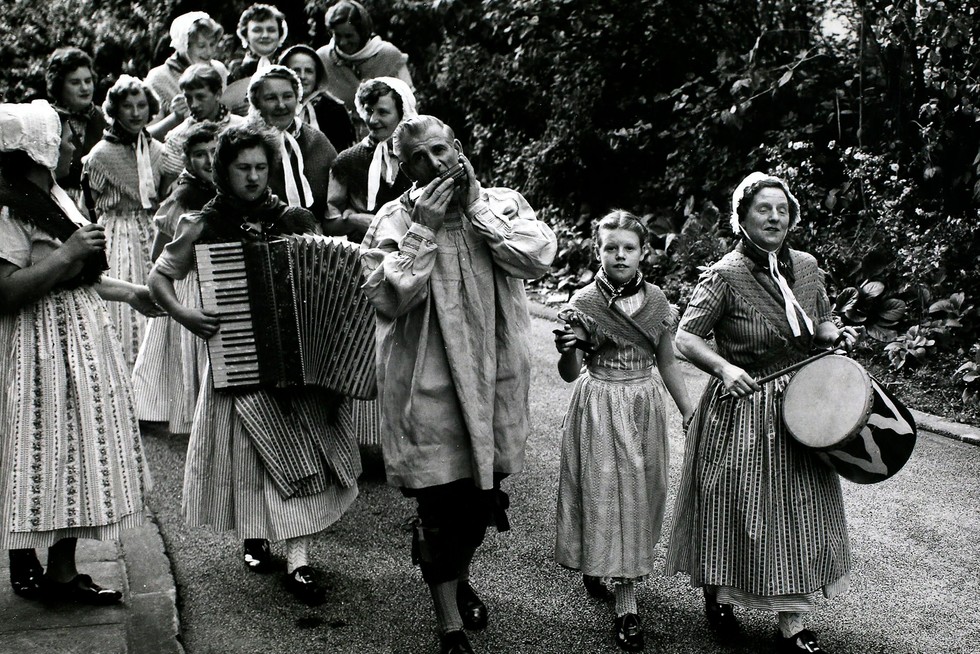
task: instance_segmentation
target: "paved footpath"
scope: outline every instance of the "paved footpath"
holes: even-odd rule
[[[374,473],[361,480],[361,495],[348,515],[315,541],[310,561],[322,571],[331,591],[327,604],[312,610],[297,604],[283,592],[277,578],[244,572],[235,536],[185,528],[178,512],[185,439],[151,430],[144,435],[156,486],[151,503],[157,514],[140,529],[125,533],[120,544],[79,541],[79,568],[100,583],[125,590],[121,606],[97,608],[24,601],[10,592],[6,556],[0,556],[0,652],[175,654],[290,652],[423,654],[436,651],[431,612],[416,569],[409,564],[404,524],[414,507]],[[829,651],[839,654],[973,652],[980,633],[976,620],[980,521],[980,454],[980,430],[917,413],[921,440],[912,461],[893,481],[866,487],[845,484],[845,500],[855,559],[850,593],[819,608],[812,625]],[[491,626],[471,639],[482,653],[618,652],[611,638],[611,609],[585,597],[577,575],[561,569],[552,560],[559,426],[570,389],[556,377],[549,311],[538,309],[532,327],[534,370],[531,401],[534,433],[529,441],[527,471],[508,483],[513,502],[511,533],[491,535],[473,570],[480,590],[491,609]],[[656,574],[640,586],[640,606],[648,634],[648,652],[746,654],[771,651],[774,620],[757,612],[739,612],[748,638],[734,649],[716,646],[705,626],[698,593],[681,578]],[[670,408],[671,469],[667,532],[683,449],[676,412]],[[699,396],[705,376],[685,365],[691,395]],[[179,593],[181,610],[179,624],[174,600]]]
[[[178,639],[179,628],[174,581],[158,526],[153,516],[148,514],[145,524],[137,529],[125,530],[120,542],[79,540],[76,556],[78,569],[101,585],[123,590],[123,602],[106,608],[25,600],[12,593],[9,584],[9,560],[5,552],[0,559],[0,654],[56,653],[73,654],[183,654],[184,650]],[[45,551],[38,551],[41,562],[45,564]]]

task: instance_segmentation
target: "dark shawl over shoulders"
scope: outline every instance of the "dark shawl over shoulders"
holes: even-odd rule
[[[8,208],[14,217],[23,222],[34,226],[62,242],[66,241],[79,227],[69,219],[55,201],[48,194],[26,179],[11,178],[7,175],[0,175],[0,205]],[[83,285],[97,283],[108,266],[105,251],[87,257],[78,275],[59,284],[59,288],[73,288]]]

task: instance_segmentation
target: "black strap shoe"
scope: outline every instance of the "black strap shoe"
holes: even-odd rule
[[[718,603],[716,595],[705,593],[705,607],[706,619],[718,638],[724,642],[730,643],[738,638],[741,632],[740,626],[734,614],[733,605]]]
[[[470,630],[481,630],[487,627],[488,619],[488,611],[486,605],[477,595],[467,580],[460,580],[457,586],[456,598],[458,610],[465,629]]]
[[[118,603],[122,597],[122,593],[117,590],[104,588],[93,582],[92,578],[86,574],[79,574],[67,582],[59,582],[44,578],[44,591],[47,597],[54,600],[101,606],[109,605]]]
[[[778,648],[781,653],[797,654],[802,653],[815,654],[817,653],[826,654],[826,650],[822,649],[817,640],[814,633],[809,630],[805,629],[788,638],[778,635]]]
[[[37,557],[34,549],[13,549],[9,551],[10,573],[10,583],[15,594],[28,599],[37,599],[41,596],[43,588],[43,569]]]
[[[637,615],[632,613],[628,613],[617,617],[614,621],[616,642],[619,647],[624,650],[630,652],[638,652],[643,650],[644,646],[644,635],[643,630]]]
[[[464,631],[460,630],[455,630],[440,634],[440,654],[475,654]]]
[[[612,598],[612,594],[604,583],[602,577],[587,575],[583,575],[583,583],[589,595],[594,598],[600,600],[608,600]]]
[[[274,564],[269,541],[265,539],[245,539],[243,545],[243,556],[245,565],[250,570],[257,573],[266,573],[271,572],[274,568]]]
[[[285,586],[295,597],[308,606],[316,606],[324,603],[326,596],[326,591],[319,581],[315,570],[309,566],[300,566],[291,573],[286,574],[284,580]]]

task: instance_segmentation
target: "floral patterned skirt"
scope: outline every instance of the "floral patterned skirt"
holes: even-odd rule
[[[90,287],[53,292],[17,314],[4,319],[2,373],[2,424],[8,429],[0,453],[0,548],[44,547],[64,537],[116,538],[120,527],[134,525],[142,521],[145,493],[148,482],[138,425],[133,408],[128,372],[113,330],[109,328],[105,304]]]
[[[105,228],[109,276],[137,284],[145,284],[151,265],[150,253],[154,234],[150,215],[145,210],[103,215],[99,221]],[[147,318],[124,302],[113,302],[108,305],[109,316],[116,330],[122,347],[125,360],[131,370],[134,364],[145,332]]]

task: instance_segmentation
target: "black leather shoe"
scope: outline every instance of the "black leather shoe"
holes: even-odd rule
[[[34,549],[13,549],[9,551],[10,573],[10,583],[15,594],[28,599],[38,599],[42,593],[43,583],[43,569],[37,557]]]
[[[440,634],[440,654],[475,654],[464,631],[460,630],[455,630]]]
[[[476,594],[467,580],[460,580],[457,587],[456,598],[458,610],[465,629],[470,630],[481,630],[487,627],[488,619],[488,611],[486,606]]]
[[[274,567],[272,555],[268,540],[264,539],[245,539],[243,547],[245,565],[250,570],[257,573],[267,573],[272,571]]]
[[[123,594],[117,590],[104,588],[94,583],[91,577],[85,574],[79,574],[67,582],[58,582],[45,578],[44,583],[44,589],[46,596],[54,600],[101,606],[119,603]]]
[[[707,621],[718,637],[724,641],[730,641],[736,639],[740,634],[740,626],[734,614],[733,607],[731,604],[726,604],[718,603],[715,595],[705,594],[705,609]]]
[[[614,624],[615,626],[615,636],[617,645],[622,649],[629,652],[638,652],[643,650],[644,646],[644,637],[643,630],[637,615],[632,613],[628,613],[624,615],[616,617]]]
[[[318,580],[315,570],[309,566],[300,566],[291,573],[285,574],[284,583],[287,589],[299,600],[309,606],[316,606],[322,604],[325,600],[326,594],[325,590]]]
[[[826,653],[826,650],[822,649],[816,639],[815,635],[810,631],[805,629],[788,638],[777,635],[778,648],[780,652],[792,654],[807,653],[811,654],[818,653]]]
[[[583,575],[583,584],[591,597],[601,600],[608,600],[612,598],[612,594],[603,581],[601,577],[587,575]]]

